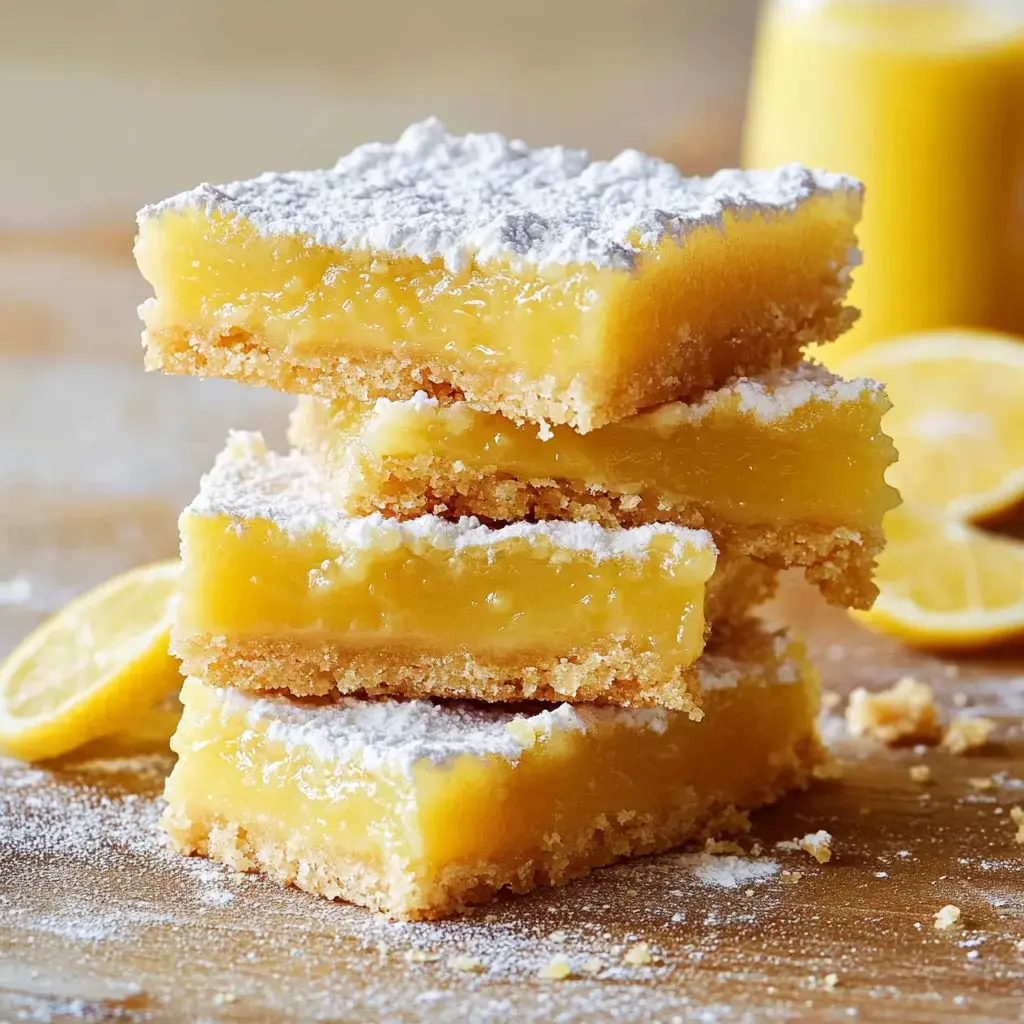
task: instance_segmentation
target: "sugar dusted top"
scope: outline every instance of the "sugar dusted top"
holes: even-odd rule
[[[234,432],[184,515],[227,515],[242,520],[269,520],[293,535],[324,529],[340,546],[358,549],[383,548],[424,543],[436,548],[460,550],[495,545],[518,538],[529,543],[550,543],[559,548],[585,552],[595,559],[643,556],[657,538],[667,538],[669,546],[658,545],[660,556],[682,560],[699,552],[718,553],[708,531],[688,529],[669,524],[655,524],[628,529],[611,529],[588,522],[521,522],[493,529],[468,516],[454,523],[431,514],[403,522],[376,514],[357,518],[347,517],[334,506],[312,464],[297,451],[284,456],[269,451],[258,433]],[[713,556],[706,565],[709,577],[715,565]]]
[[[576,704],[540,705],[486,704],[462,701],[377,700],[349,697],[322,703],[218,687],[207,687],[225,715],[245,715],[247,728],[263,727],[269,740],[283,743],[290,751],[305,749],[324,762],[345,763],[358,759],[371,770],[387,766],[407,772],[421,758],[439,764],[458,756],[499,756],[514,762],[530,747],[557,732],[573,731],[583,733],[607,725],[662,734],[673,721],[689,714],[660,707],[634,709],[607,705]],[[752,660],[707,654],[699,663],[702,686],[709,691],[735,688],[752,679],[778,686],[799,682],[800,675],[790,657],[788,641],[784,641]]]
[[[333,248],[410,256],[426,260],[441,258],[454,273],[475,261],[502,259],[539,266],[589,263],[599,268],[629,269],[640,253],[669,237],[680,244],[693,228],[722,224],[726,211],[767,216],[794,208],[816,194],[843,192],[859,206],[863,186],[849,177],[817,172],[792,163],[772,171],[723,170],[708,178],[687,178],[667,162],[628,149],[609,161],[592,161],[585,151],[556,147],[536,149],[496,133],[452,136],[436,118],[410,126],[395,143],[370,143],[341,158],[333,169],[264,174],[254,179],[217,186],[205,184],[140,211],[139,221],[188,207],[244,217],[266,236],[302,236]]]
[[[461,755],[480,757],[497,755],[514,762],[534,740],[557,731],[586,731],[599,721],[613,721],[632,728],[664,731],[671,712],[663,708],[634,709],[563,704],[531,713],[503,704],[483,704],[463,701],[389,700],[377,701],[347,697],[325,705],[299,701],[285,696],[266,696],[225,688],[208,688],[227,714],[245,714],[248,727],[264,726],[269,740],[283,742],[288,749],[305,748],[323,761],[345,763],[359,758],[370,769],[389,766],[407,770],[421,758],[438,764]]]
[[[750,416],[763,423],[781,422],[801,408],[813,403],[835,407],[864,400],[882,403],[882,413],[890,407],[882,384],[866,378],[846,380],[831,373],[820,365],[808,361],[791,368],[785,368],[767,373],[759,377],[738,377],[718,389],[708,392],[694,403],[671,402],[640,416],[659,425],[670,426],[680,423],[697,423],[719,412],[731,411]]]
[[[671,402],[639,413],[629,421],[639,427],[655,426],[668,428],[682,424],[698,423],[718,413],[731,412],[751,416],[763,423],[780,422],[801,408],[813,403],[835,406],[865,400],[880,403],[882,413],[890,407],[882,384],[866,378],[846,380],[831,373],[820,365],[807,361],[796,366],[769,372],[759,377],[738,377],[692,402]],[[467,415],[463,403],[445,406],[422,391],[402,402],[379,397],[372,407],[374,416],[386,417],[393,411],[422,415],[457,416]]]

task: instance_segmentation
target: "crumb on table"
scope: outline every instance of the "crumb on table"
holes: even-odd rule
[[[540,977],[547,980],[563,980],[571,977],[572,973],[572,968],[567,958],[563,955],[556,955],[541,968],[539,972]]]
[[[941,734],[938,711],[930,685],[905,676],[889,689],[873,692],[860,687],[851,693],[845,716],[848,730],[853,737],[869,736],[890,745],[902,743],[937,742]]]
[[[1024,807],[1016,806],[1011,809],[1010,814],[1012,822],[1017,826],[1017,831],[1015,837],[1015,841],[1019,844],[1024,845]]]
[[[934,916],[934,927],[939,930],[949,930],[959,925],[961,920],[961,910],[958,906],[951,904],[947,904],[940,909]]]
[[[918,784],[925,784],[932,781],[932,772],[928,765],[921,764],[913,765],[909,768],[909,775],[912,781]]]
[[[961,755],[984,747],[987,743],[992,732],[996,726],[996,722],[991,719],[981,717],[971,718],[961,718],[953,719],[942,738],[942,747],[955,755]]]
[[[623,957],[623,962],[632,965],[646,965],[653,963],[653,957],[651,953],[649,944],[645,942],[638,942],[629,948],[625,953]]]
[[[833,838],[831,834],[823,829],[816,832],[807,834],[796,842],[799,848],[809,854],[820,863],[827,863],[832,858],[832,844]]]

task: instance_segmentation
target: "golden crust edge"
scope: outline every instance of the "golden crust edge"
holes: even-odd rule
[[[206,634],[173,637],[172,650],[182,661],[183,673],[200,677],[209,685],[259,691],[286,691],[296,696],[352,695],[374,697],[458,698],[498,702],[533,701],[582,703],[601,702],[630,707],[664,706],[699,716],[698,669],[692,667],[666,672],[657,658],[616,641],[577,657],[516,658],[505,661],[487,660],[467,653],[430,655],[407,649],[347,650],[330,641],[305,641],[299,638],[233,639]]]

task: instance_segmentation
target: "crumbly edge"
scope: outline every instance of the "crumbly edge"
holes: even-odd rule
[[[841,305],[842,288],[827,288],[817,309],[805,315],[789,316],[781,309],[758,331],[739,337],[695,337],[657,363],[616,383],[618,387],[591,400],[574,381],[553,392],[545,382],[527,379],[518,373],[475,372],[470,364],[457,368],[433,362],[421,362],[376,350],[355,350],[343,355],[297,357],[272,351],[263,336],[236,327],[229,330],[194,330],[181,326],[143,333],[146,369],[205,377],[224,377],[288,392],[333,399],[350,396],[366,402],[383,396],[397,401],[412,398],[418,390],[440,398],[458,397],[477,410],[502,414],[520,424],[524,422],[566,424],[585,432],[626,417],[649,405],[689,397],[738,375],[754,375],[797,363],[806,344],[834,340],[854,322],[858,311]]]
[[[296,696],[352,695],[369,696],[444,697],[508,702],[524,700],[579,703],[595,701],[629,707],[665,706],[700,716],[697,669],[667,669],[653,651],[638,651],[627,641],[610,639],[585,650],[556,655],[519,652],[489,659],[468,653],[435,654],[398,645],[356,650],[329,636],[307,639],[302,637],[238,638],[199,633],[184,636],[175,631],[171,649],[182,661],[184,674],[198,676],[211,685],[250,690],[284,690]],[[778,580],[777,570],[743,559],[721,561],[705,592],[705,617],[711,633],[717,623],[737,623],[774,594]]]
[[[502,660],[457,653],[433,654],[401,647],[352,650],[330,640],[235,638],[205,634],[173,637],[172,650],[182,661],[183,673],[200,677],[209,685],[259,691],[284,690],[298,697],[338,694],[372,697],[455,698],[498,702],[535,701],[580,703],[599,702],[629,707],[665,706],[700,717],[697,669],[691,667],[667,672],[657,657],[648,652],[638,652],[625,642],[609,641],[599,649],[563,657],[521,655]]]
[[[707,503],[686,500],[673,502],[647,495],[619,494],[583,489],[566,480],[529,481],[502,474],[482,472],[465,467],[457,472],[449,462],[427,454],[410,460],[374,459],[361,453],[356,477],[328,450],[306,437],[293,418],[292,439],[316,463],[335,492],[336,499],[351,515],[367,515],[375,511],[404,520],[428,513],[450,516],[472,515],[492,523],[553,519],[595,522],[611,528],[669,522],[685,527],[707,529],[713,535],[722,560],[752,558],[776,570],[803,568],[805,576],[832,605],[869,610],[878,592],[873,578],[876,558],[885,544],[880,517],[876,527],[856,529],[811,521],[782,525],[771,523],[740,525],[719,516]]]
[[[239,871],[261,871],[274,880],[329,899],[344,899],[404,920],[428,920],[469,912],[477,905],[489,901],[501,890],[523,893],[545,886],[564,884],[595,869],[630,857],[663,852],[693,840],[743,833],[749,826],[747,814],[809,784],[814,768],[827,759],[817,735],[807,735],[772,758],[757,789],[730,803],[704,801],[699,807],[676,811],[662,821],[646,815],[623,822],[604,815],[593,822],[589,830],[568,841],[556,836],[550,846],[521,862],[490,861],[467,865],[449,865],[427,884],[404,885],[397,892],[383,874],[353,860],[313,858],[295,845],[262,840],[258,831],[242,822],[213,815],[203,820],[191,820],[182,808],[169,805],[160,822],[178,853],[203,855]]]

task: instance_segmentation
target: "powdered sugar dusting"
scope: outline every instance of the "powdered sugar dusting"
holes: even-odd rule
[[[195,208],[244,217],[266,236],[303,236],[330,247],[442,260],[455,273],[474,260],[481,263],[501,258],[534,265],[579,264],[629,269],[640,253],[667,238],[681,244],[690,231],[705,226],[723,227],[726,211],[766,217],[791,209],[821,193],[843,193],[859,205],[863,186],[849,177],[818,172],[793,164],[770,171],[723,170],[709,178],[687,178],[667,162],[628,149],[610,161],[592,161],[585,151],[557,147],[534,149],[496,133],[451,136],[436,118],[410,126],[395,144],[370,143],[341,158],[333,169],[307,172],[268,173],[254,179],[217,186],[205,184],[140,211],[139,222],[177,209]]]
[[[707,392],[696,403],[672,402],[640,415],[660,427],[669,428],[678,425],[699,423],[719,413],[738,413],[748,415],[765,424],[779,423],[812,404],[834,407],[867,400],[877,406],[879,417],[891,407],[882,384],[866,378],[844,380],[812,361],[805,361],[797,366],[770,372],[757,377],[740,377],[715,390]]]
[[[617,707],[561,704],[548,709],[520,711],[513,706],[455,701],[372,701],[347,697],[319,707],[284,696],[259,696],[249,692],[222,688],[204,687],[226,717],[244,716],[248,728],[262,727],[270,741],[283,743],[288,750],[304,749],[322,761],[336,763],[357,760],[373,771],[385,766],[407,772],[419,759],[439,763],[461,756],[498,756],[514,762],[536,741],[557,732],[574,731],[585,732],[602,724],[663,733],[673,713],[664,708],[630,709]],[[205,685],[195,679],[188,681],[186,690]]]
[[[628,423],[641,429],[646,425],[661,429],[698,424],[718,414],[741,414],[750,416],[763,424],[777,424],[812,404],[833,407],[864,401],[875,404],[879,417],[891,407],[882,384],[866,378],[844,380],[812,361],[805,361],[797,366],[771,371],[757,377],[739,377],[691,402],[671,402],[636,414]],[[373,407],[373,416],[387,417],[392,411],[423,416],[436,416],[452,420],[452,429],[458,430],[457,420],[468,415],[487,416],[492,414],[467,412],[463,402],[441,407],[436,399],[419,392],[410,400],[394,401],[384,398],[377,399]],[[517,429],[510,423],[507,429]]]
[[[493,547],[515,540],[586,553],[596,560],[643,557],[659,537],[671,543],[657,546],[658,556],[673,563],[704,552],[716,553],[714,542],[708,531],[687,529],[670,524],[655,524],[627,529],[610,529],[593,523],[560,521],[520,522],[494,529],[469,516],[454,522],[430,514],[404,522],[378,514],[357,518],[347,517],[334,506],[312,463],[298,451],[282,456],[267,450],[261,435],[235,432],[216,461],[213,470],[203,478],[199,494],[184,515],[227,515],[242,520],[269,520],[293,535],[323,531],[344,550],[392,549],[398,546],[416,547],[421,544],[458,551],[476,547]],[[714,559],[708,559],[705,580],[713,573]]]
[[[459,701],[375,701],[345,697],[333,702],[318,704],[275,695],[207,686],[195,678],[186,682],[185,699],[191,689],[204,689],[206,701],[213,701],[225,718],[244,716],[247,728],[261,727],[271,741],[284,743],[287,750],[304,749],[323,762],[342,763],[358,760],[373,771],[386,766],[406,773],[421,758],[438,764],[459,756],[498,756],[514,762],[529,748],[558,732],[587,732],[607,726],[663,734],[675,717],[689,714],[660,707],[631,709],[611,705],[563,704],[551,706],[487,704]],[[751,679],[761,685],[788,685],[800,675],[790,650],[775,650],[764,664],[707,654],[698,662],[702,688],[710,691],[733,688]]]
[[[696,878],[704,884],[727,889],[733,889],[763,882],[779,874],[780,867],[777,862],[767,859],[753,859],[734,856],[715,856],[707,854],[696,854],[688,858],[692,864],[691,869]]]

